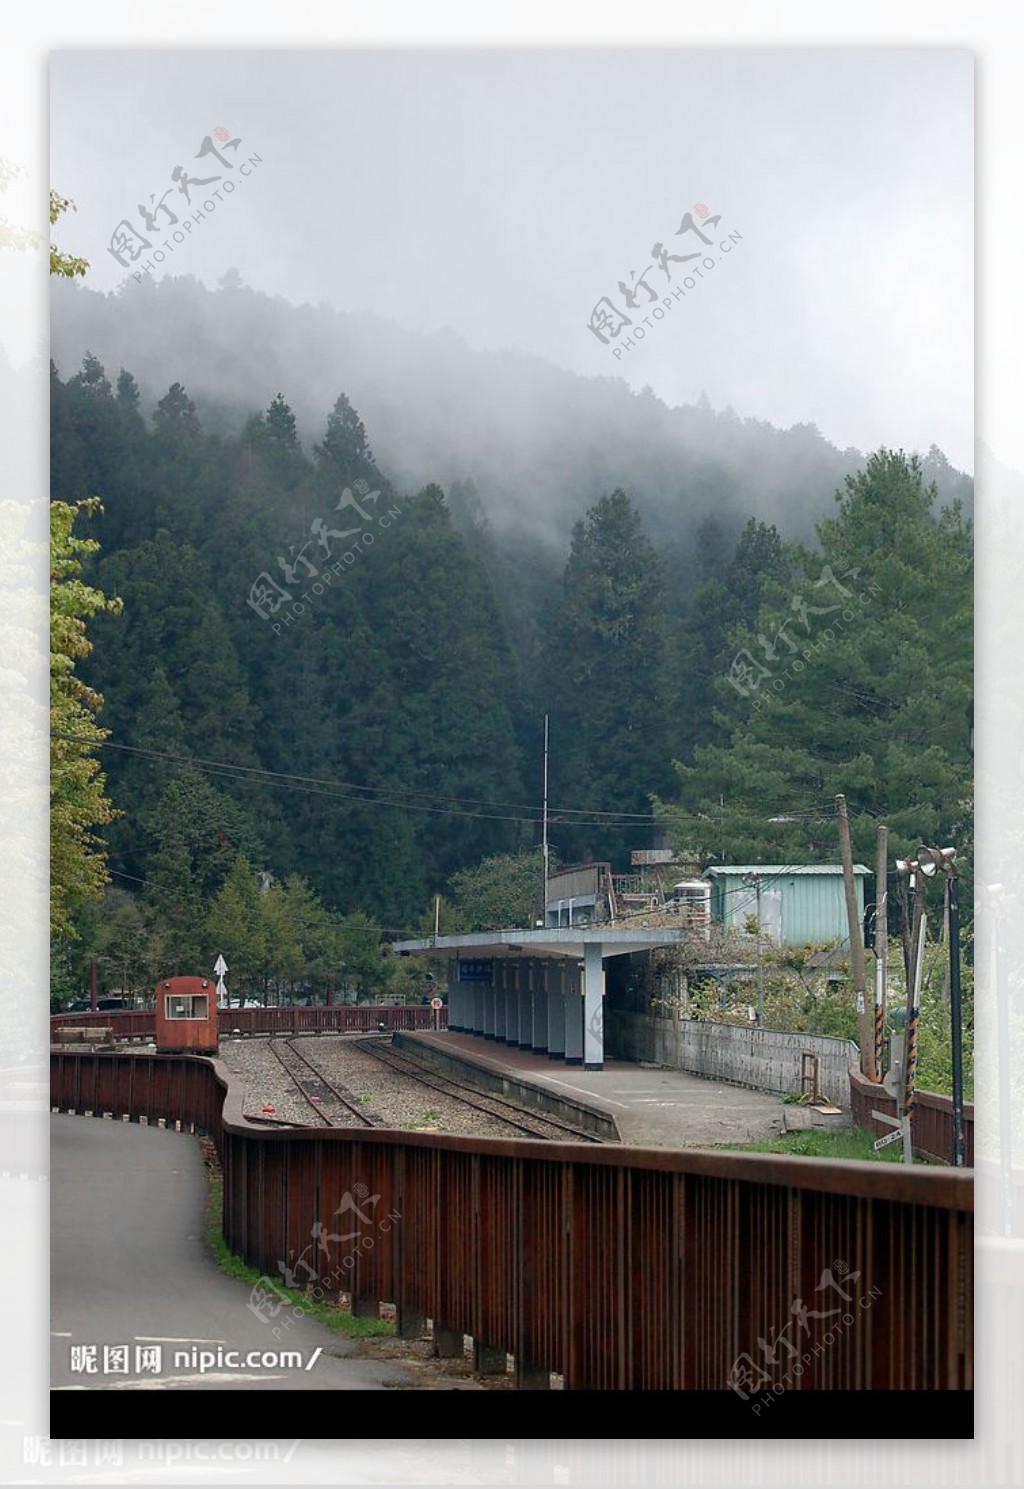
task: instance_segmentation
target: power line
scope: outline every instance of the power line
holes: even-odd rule
[[[515,814],[516,808],[537,813],[538,809],[528,804],[491,803],[484,799],[446,797],[435,793],[394,788],[361,786],[354,783],[266,770],[262,768],[128,745],[108,739],[99,741],[54,730],[53,737],[87,745],[91,748],[110,749],[168,763],[191,766],[222,778],[286,789],[374,806],[387,806],[451,816],[460,816],[485,820],[500,820],[537,825],[541,819],[539,815],[526,816]],[[575,820],[565,825],[603,827],[636,825],[658,821],[653,814],[603,812],[596,809],[550,808],[551,813],[573,815]],[[463,810],[460,806],[430,805],[397,799],[407,797],[426,797],[435,802],[510,806],[514,810],[500,813]],[[355,792],[371,792],[375,795],[356,795]]]
[[[421,931],[379,926],[365,927],[367,935],[373,932],[381,936],[391,936],[404,939],[413,939],[422,934]],[[110,874],[152,888],[156,887],[152,880],[143,878],[112,867],[108,864],[107,869]],[[312,920],[292,920],[288,922],[292,929],[304,930],[324,928],[325,920],[320,918]],[[324,914],[326,921],[334,922],[326,928],[336,930],[346,916],[340,912],[324,906]],[[280,879],[278,883],[284,884]]]

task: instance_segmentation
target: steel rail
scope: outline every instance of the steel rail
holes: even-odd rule
[[[349,1116],[357,1118],[357,1125],[372,1127],[380,1125],[377,1116],[366,1112],[357,1102],[354,1097],[326,1076],[308,1057],[305,1053],[297,1048],[293,1038],[277,1039],[269,1040],[269,1046],[296,1088],[321,1119],[325,1126],[353,1126],[352,1120],[339,1122],[324,1108],[323,1099],[312,1094],[306,1087],[312,1077]],[[281,1049],[282,1044],[305,1069],[299,1070],[289,1066],[288,1060]]]
[[[472,1086],[424,1069],[419,1063],[378,1039],[358,1040],[356,1046],[404,1076],[524,1132],[531,1137],[544,1137],[538,1126],[554,1129],[560,1140],[585,1141],[589,1143],[603,1143],[606,1139],[557,1118],[533,1113],[521,1105],[479,1090]],[[473,1092],[473,1098],[468,1097],[464,1092]]]

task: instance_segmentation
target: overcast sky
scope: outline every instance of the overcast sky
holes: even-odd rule
[[[584,374],[620,376],[674,404],[699,398],[783,426],[811,422],[840,447],[942,447],[954,465],[973,471],[973,58],[966,50],[674,50],[625,51],[58,52],[52,61],[52,182],[79,207],[57,240],[90,260],[89,286],[112,290],[130,275],[107,250],[118,222],[145,230],[138,208],[160,200],[185,219],[223,182],[191,188],[191,210],[171,176],[179,165],[193,178],[220,176],[237,186],[176,245],[165,212],[150,242],[174,246],[153,273],[193,274],[212,286],[233,266],[250,285],[302,302],[373,311],[415,330],[450,328],[475,348],[521,348]],[[636,285],[631,310],[618,287],[649,267],[659,309],[676,288],[685,293],[628,348],[629,327],[603,344],[587,327],[602,297],[640,326],[655,307]],[[654,244],[675,255],[698,252],[714,262],[686,287],[692,264],[657,260]],[[712,244],[677,231],[688,211]],[[207,135],[230,165],[196,154]]]

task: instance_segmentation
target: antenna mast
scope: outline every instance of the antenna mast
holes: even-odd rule
[[[548,823],[548,761],[549,739],[549,716],[545,713],[544,720],[543,797],[543,898],[542,911],[543,923],[546,927],[546,913],[548,889],[549,870]]]

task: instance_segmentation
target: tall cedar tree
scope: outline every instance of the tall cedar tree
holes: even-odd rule
[[[837,859],[834,794],[847,795],[855,854],[872,864],[877,822],[887,823],[891,855],[904,855],[922,842],[957,842],[968,830],[971,763],[965,712],[972,690],[972,533],[956,503],[935,512],[935,486],[925,486],[918,458],[882,449],[837,493],[838,515],[818,525],[820,551],[795,550],[792,584],[770,583],[756,623],[734,637],[760,687],[743,697],[724,671],[717,684],[725,743],[697,747],[693,766],[677,765],[681,800],[661,813],[679,841],[699,842],[705,858],[737,862],[799,862]],[[733,678],[747,687],[747,674],[736,672]]]
[[[665,643],[665,577],[660,560],[644,534],[641,519],[626,493],[618,489],[598,502],[575,527],[548,651],[547,680],[551,719],[551,795],[556,821],[553,837],[563,860],[608,859],[628,863],[629,849],[650,843],[650,827],[640,820],[630,827],[611,815],[576,826],[574,816],[559,813],[559,805],[597,814],[650,814],[652,794],[665,790],[667,775],[667,689]]]

